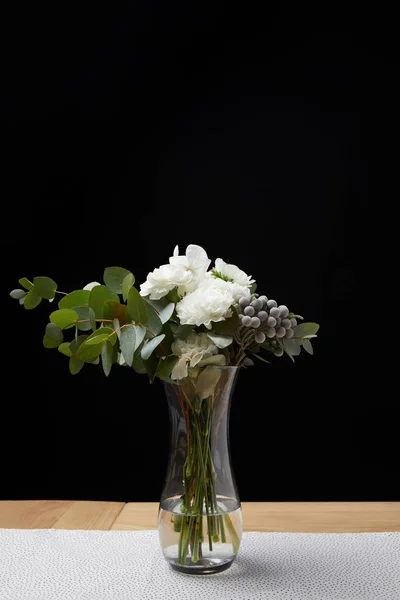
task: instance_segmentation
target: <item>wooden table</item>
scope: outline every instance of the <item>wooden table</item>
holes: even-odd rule
[[[242,502],[244,531],[333,532],[361,532],[400,531],[400,502],[354,502],[349,503],[337,502],[316,503],[306,502],[291,503],[261,502]],[[77,501],[42,501],[0,501],[0,528],[47,529],[61,529],[134,530],[155,529],[157,524],[158,503],[136,503]]]

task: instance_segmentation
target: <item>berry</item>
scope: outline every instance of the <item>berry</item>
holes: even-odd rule
[[[271,299],[267,301],[267,307],[270,308],[277,307],[277,302],[274,300]]]
[[[263,332],[257,332],[255,335],[255,341],[260,344],[262,344],[264,341],[265,343],[266,336]]]
[[[250,316],[243,316],[241,321],[243,326],[249,327],[251,326],[251,322],[252,320]]]
[[[268,301],[268,298],[264,295],[260,296],[259,295],[259,300],[264,304],[262,305],[266,305]]]
[[[263,305],[262,301],[258,298],[256,299],[254,299],[250,304],[251,307],[254,307],[255,311],[257,311],[257,312],[262,309]]]
[[[282,321],[282,326],[286,329],[290,329],[291,327],[291,323],[290,319],[284,318]]]
[[[275,332],[276,333],[274,328],[269,327],[266,331],[266,334],[268,338],[273,338],[275,336]]]
[[[275,356],[280,357],[283,355],[283,349],[281,347],[277,347],[276,349],[275,347],[274,354]]]
[[[267,321],[267,325],[272,328],[275,327],[276,323],[276,319],[274,317],[270,316]]]
[[[254,328],[258,328],[260,326],[261,322],[259,318],[257,317],[252,317],[251,320],[251,326]]]
[[[264,320],[268,319],[268,313],[265,311],[263,310],[259,312],[258,315],[257,315],[261,322],[266,321]]]
[[[249,305],[250,301],[246,296],[242,297],[241,297],[238,302],[239,302],[239,305],[243,308]]]
[[[276,318],[280,317],[280,310],[275,306],[270,309],[270,316]]]
[[[284,305],[280,305],[282,306],[279,306],[280,313],[280,317],[282,318],[286,318],[287,317],[289,313],[289,309]]]
[[[279,318],[276,318],[276,327],[279,327],[281,324],[281,318],[277,317]]]
[[[246,306],[243,311],[244,314],[251,317],[254,316],[255,312],[255,309],[251,306]]]
[[[293,337],[294,333],[295,332],[291,329],[287,329],[289,330],[286,330],[285,338],[287,339],[291,339]]]
[[[279,338],[284,337],[286,333],[286,331],[284,327],[279,327],[276,332],[276,336]]]

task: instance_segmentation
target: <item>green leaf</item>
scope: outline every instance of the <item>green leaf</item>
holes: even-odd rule
[[[240,325],[240,320],[238,314],[234,310],[232,316],[226,320],[215,323],[213,328],[215,333],[219,335],[227,336],[232,335],[237,331]]]
[[[294,337],[299,338],[303,338],[307,336],[314,335],[317,333],[320,327],[317,323],[311,323],[303,323],[294,328]]]
[[[58,347],[59,352],[63,354],[68,357],[70,357],[73,355],[70,349],[70,344],[69,342],[65,342],[61,344]]]
[[[163,380],[169,379],[172,371],[174,367],[178,360],[179,360],[177,356],[170,356],[167,358],[160,358],[157,368],[156,372],[156,376]]]
[[[88,306],[75,306],[74,310],[78,315],[78,319],[77,326],[80,331],[88,331],[92,329],[94,332],[96,329],[96,325],[95,316],[94,312],[92,308]]]
[[[216,334],[212,332],[208,333],[207,334],[207,335],[213,342],[217,347],[218,348],[222,349],[232,344],[233,340],[234,339],[230,336],[224,336]]]
[[[133,360],[132,367],[138,374],[143,374],[147,373],[146,367],[144,362],[140,356],[141,355],[135,355]]]
[[[113,321],[112,326],[113,324],[113,328],[116,332],[117,337],[120,341],[121,336],[121,332],[119,320],[116,318],[114,318]]]
[[[270,364],[272,364],[260,355],[255,353],[252,353],[252,356],[265,363]]]
[[[77,337],[77,338],[70,342],[69,347],[73,355],[76,354],[77,350],[88,337],[89,336],[85,334]]]
[[[69,368],[70,372],[74,375],[80,372],[84,365],[84,362],[76,357],[77,356],[72,356],[70,359],[69,364]]]
[[[97,344],[102,343],[107,339],[109,340],[112,345],[115,345],[117,337],[115,332],[113,328],[109,327],[103,327],[98,329],[90,335],[87,338],[84,343],[86,345],[93,345]]]
[[[89,305],[94,311],[97,319],[103,319],[104,304],[109,300],[119,302],[119,298],[117,294],[110,291],[106,286],[100,285],[102,286],[95,286],[90,292],[89,301]]]
[[[145,337],[146,333],[146,331],[145,327],[141,326],[137,326],[135,327],[136,339],[135,352],[137,351],[139,347],[142,343]]]
[[[140,295],[137,289],[133,286],[129,289],[128,298],[128,312],[131,319],[136,323],[147,324],[149,317],[148,309],[146,303]]]
[[[162,334],[157,336],[145,343],[141,351],[141,355],[142,359],[146,361],[150,356],[157,346],[161,343],[165,336],[165,334]]]
[[[296,314],[292,312],[290,312],[288,316],[289,319],[293,318],[298,319],[305,320],[303,319],[305,318],[300,315]]]
[[[284,337],[283,342],[283,346],[286,353],[292,356],[298,356],[301,352],[301,347],[299,343],[296,340],[292,339],[285,339]]]
[[[145,327],[147,327],[146,334],[146,338],[150,338],[154,337],[160,333],[163,325],[157,312],[155,308],[146,301],[148,312],[149,317]]]
[[[57,345],[61,344],[63,341],[64,337],[63,333],[59,327],[54,323],[48,323],[46,327],[46,335],[50,338],[58,343]]]
[[[18,280],[18,282],[19,284],[29,291],[33,289],[34,287],[33,283],[28,280],[28,279],[24,277]]]
[[[135,278],[132,273],[128,273],[124,278],[121,286],[122,290],[123,300],[126,302],[128,298],[129,292],[130,287],[134,284],[135,280]]]
[[[46,334],[45,334],[43,338],[43,344],[45,348],[52,349],[56,348],[59,346],[60,342],[53,339]]]
[[[24,302],[24,307],[29,310],[34,308],[38,306],[42,300],[42,297],[37,294],[35,288],[34,288],[26,294]]]
[[[147,300],[148,303],[155,309],[162,324],[165,324],[171,317],[173,313],[176,305],[172,302],[168,303],[168,301],[164,298],[160,300]]]
[[[302,342],[303,347],[306,351],[308,353],[311,355],[313,355],[313,348],[311,343],[309,339],[304,339]]]
[[[243,366],[247,367],[250,366],[254,366],[254,361],[248,357],[246,357],[243,362]]]
[[[108,341],[102,346],[101,354],[101,358],[102,362],[103,370],[107,377],[110,373],[112,367],[113,361],[113,348],[112,344]]]
[[[18,300],[19,300],[25,297],[26,293],[24,290],[19,289],[15,289],[10,292],[11,299],[12,298]]]
[[[55,281],[50,278],[46,277],[35,277],[33,281],[34,287],[37,291],[38,295],[45,299],[51,299],[55,297],[55,292],[57,289],[57,285]]]
[[[251,294],[254,294],[256,292],[257,288],[257,283],[255,282],[252,284],[251,285],[250,290]]]
[[[135,351],[138,346],[137,341],[136,328],[137,327],[133,326],[122,328],[120,338],[120,349],[125,361],[129,365],[127,366],[132,366]]]
[[[104,270],[103,279],[107,287],[113,292],[119,294],[123,294],[122,288],[122,284],[124,280],[127,276],[131,275],[132,279],[131,286],[134,281],[134,277],[132,273],[128,270],[124,268],[120,267],[109,267]]]
[[[75,290],[70,293],[62,298],[58,303],[58,308],[63,309],[69,308],[73,309],[78,306],[88,306],[90,294],[90,290]]]
[[[176,286],[174,289],[169,292],[165,298],[170,302],[175,304],[179,302],[181,299],[180,295],[178,293],[178,289]]]
[[[62,309],[52,312],[50,315],[50,321],[56,324],[60,329],[64,329],[76,323],[79,314],[75,311],[70,309]]]
[[[24,298],[20,298],[19,300],[19,304],[22,305],[24,304],[25,298],[24,296]]]
[[[144,366],[146,371],[149,378],[150,383],[153,383],[155,377],[158,364],[158,360],[156,356],[152,354],[148,359],[144,361]]]
[[[112,300],[109,300],[105,302],[103,309],[103,318],[111,320],[118,319],[120,326],[131,322],[126,305]]]

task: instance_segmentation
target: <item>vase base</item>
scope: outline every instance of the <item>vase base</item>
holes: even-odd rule
[[[233,564],[233,560],[203,559],[197,563],[188,562],[186,565],[182,565],[177,562],[169,561],[169,563],[172,569],[178,572],[193,575],[208,575],[217,574],[226,570]]]

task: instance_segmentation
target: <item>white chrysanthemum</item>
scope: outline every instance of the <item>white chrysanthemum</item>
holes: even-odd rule
[[[206,284],[208,280],[212,280],[212,285],[221,289],[226,289],[232,296],[235,302],[238,302],[240,298],[245,297],[250,297],[250,291],[249,287],[243,286],[235,282],[227,281],[218,277],[216,277],[210,272],[206,274],[205,282]]]
[[[83,290],[86,290],[91,291],[94,287],[98,286],[102,285],[101,284],[95,281],[94,282],[88,283],[88,284],[84,286]]]
[[[194,367],[199,364],[202,360],[210,357],[218,353],[218,348],[212,342],[205,333],[197,334],[193,332],[184,340],[178,339],[171,345],[172,353],[179,358],[171,373],[171,379],[177,380],[188,376],[188,362],[190,367]]]
[[[220,276],[224,279],[237,284],[244,287],[250,287],[255,281],[243,271],[239,269],[236,265],[225,263],[222,259],[218,258],[215,262],[215,267],[213,270]]]
[[[211,323],[222,321],[231,316],[230,308],[234,303],[234,298],[229,290],[219,285],[214,285],[213,278],[209,278],[204,282],[193,292],[187,294],[176,306],[177,314],[182,325],[186,324],[199,326],[204,325],[211,330]]]
[[[187,246],[185,255],[179,255],[179,246],[175,247],[173,256],[169,260],[170,264],[184,268],[186,270],[191,272],[192,276],[189,282],[182,286],[178,291],[181,296],[188,292],[194,291],[194,290],[201,282],[204,277],[211,262],[207,255],[206,251],[201,247],[197,245],[192,244]]]
[[[163,297],[176,287],[183,286],[190,282],[192,278],[192,273],[181,266],[176,266],[169,264],[160,267],[148,274],[147,279],[140,287],[140,292],[142,296],[150,296],[150,299],[155,300],[161,299]]]

